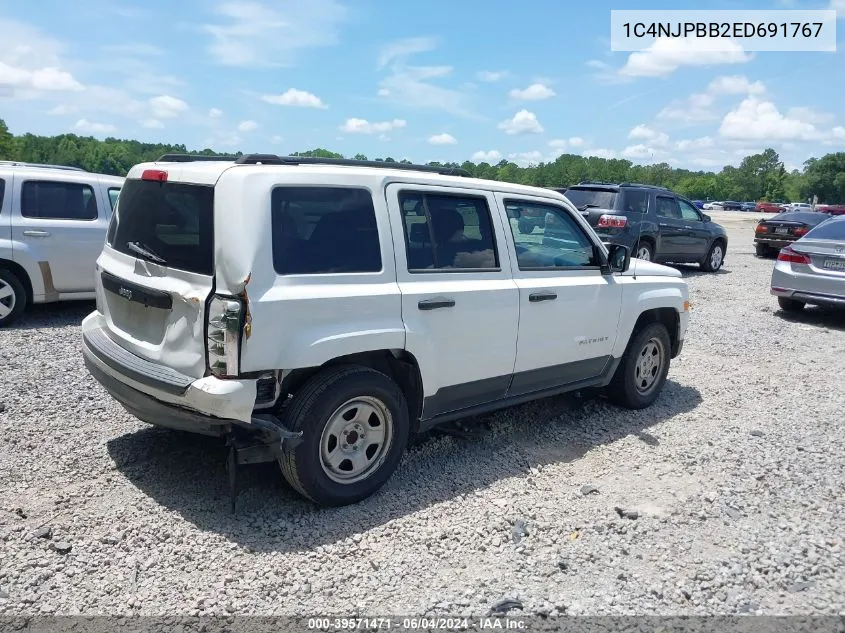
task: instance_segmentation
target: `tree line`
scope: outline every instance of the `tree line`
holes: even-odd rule
[[[523,167],[504,159],[495,164],[480,162],[446,163],[441,166],[460,167],[477,177],[543,187],[564,187],[584,181],[634,182],[667,187],[691,199],[788,202],[809,201],[816,195],[820,203],[845,204],[845,151],[806,160],[801,170],[787,171],[777,152],[770,148],[758,154],[748,156],[737,166],[726,166],[717,172],[697,171],[675,168],[666,163],[639,165],[623,159],[609,159],[564,153],[553,161]],[[69,165],[95,172],[124,176],[135,163],[153,160],[167,153],[199,155],[223,155],[210,149],[192,150],[181,144],[146,143],[109,137],[104,140],[70,134],[49,137],[30,134],[11,135],[4,121],[0,118],[0,160]],[[291,155],[345,158],[342,154],[319,148],[310,151],[296,152]],[[397,161],[390,156],[373,160],[389,162],[411,162],[406,160]],[[349,158],[367,160],[367,155],[357,154]],[[241,156],[241,151],[230,155]]]

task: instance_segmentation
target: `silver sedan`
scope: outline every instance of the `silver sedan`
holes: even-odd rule
[[[771,279],[771,294],[777,296],[780,307],[785,311],[796,312],[802,310],[805,305],[834,306],[845,308],[845,215],[830,219],[818,225],[804,236],[781,250],[774,268]]]

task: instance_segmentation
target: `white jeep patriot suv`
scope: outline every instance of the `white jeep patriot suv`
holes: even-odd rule
[[[214,160],[168,154],[156,162],[137,165],[127,175],[97,268],[97,309],[83,321],[83,353],[89,371],[131,414],[150,424],[228,438],[230,483],[238,463],[277,460],[287,481],[304,496],[325,506],[357,502],[379,490],[397,466],[411,434],[448,421],[576,389],[603,387],[611,400],[630,409],[650,406],[663,387],[671,359],[680,354],[688,322],[688,289],[678,270],[633,259],[624,246],[604,246],[567,198],[553,190],[470,178],[462,170],[406,164],[260,155]],[[526,235],[519,230],[519,217],[542,214],[560,239],[544,246],[542,229]]]

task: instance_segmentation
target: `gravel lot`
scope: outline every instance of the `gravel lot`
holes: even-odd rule
[[[473,421],[465,438],[437,434],[419,441],[382,492],[357,506],[330,510],[317,509],[290,491],[274,465],[249,467],[235,517],[229,513],[223,447],[215,440],[153,429],[131,418],[86,374],[79,351],[79,321],[94,307],[90,303],[37,307],[15,328],[0,332],[0,614],[354,614],[484,613],[504,597],[522,601],[524,613],[605,614],[836,614],[845,609],[845,566],[843,562],[845,459],[843,358],[845,317],[809,308],[801,317],[785,317],[767,291],[772,263],[753,257],[753,215],[713,212],[712,216],[730,228],[732,241],[724,270],[709,275],[685,266],[694,306],[686,345],[657,404],[642,412],[621,411],[601,401],[566,396],[526,405]]]

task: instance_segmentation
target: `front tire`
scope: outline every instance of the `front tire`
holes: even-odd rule
[[[706,272],[716,272],[721,268],[724,261],[724,244],[720,241],[716,241],[710,248],[705,258],[701,264],[701,268]]]
[[[283,448],[283,454],[279,461],[284,477],[296,491],[316,503],[325,506],[340,506],[358,502],[372,495],[385,484],[397,467],[407,444],[410,431],[408,408],[404,395],[396,383],[384,374],[363,366],[346,365],[328,369],[319,373],[307,381],[294,396],[283,414],[283,422],[290,430],[303,432],[302,442],[293,449]]]
[[[16,275],[10,271],[5,269],[0,269],[0,328],[11,324],[19,318],[25,309],[27,302],[27,296],[26,291],[23,285]]]
[[[660,323],[652,323],[634,333],[622,359],[607,390],[608,399],[616,405],[631,409],[642,409],[651,405],[659,395],[665,382],[670,363],[671,341],[666,327]]]
[[[805,307],[805,303],[792,299],[785,297],[778,297],[778,303],[781,309],[786,312],[793,313],[797,313],[802,311]]]

